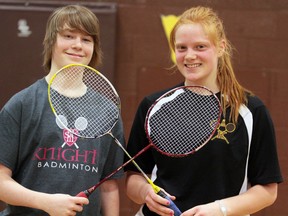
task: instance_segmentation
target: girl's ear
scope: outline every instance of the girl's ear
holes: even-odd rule
[[[225,51],[226,45],[226,44],[225,40],[221,40],[220,44],[219,42],[218,53],[218,57],[221,57]]]

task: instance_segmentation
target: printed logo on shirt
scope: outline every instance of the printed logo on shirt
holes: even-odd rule
[[[77,118],[74,124],[75,128],[70,128],[68,131],[68,123],[66,117],[62,115],[58,115],[58,116],[56,119],[56,123],[60,129],[61,128],[63,131],[63,137],[64,143],[62,144],[62,148],[66,145],[68,145],[70,147],[74,145],[78,150],[79,147],[76,142],[78,138],[77,133],[78,135],[78,132],[86,129],[88,124],[88,122],[86,118],[82,117]]]
[[[225,137],[228,133],[232,133],[236,128],[235,124],[233,123],[226,123],[225,119],[224,118],[217,128],[217,130],[216,135],[210,140],[213,140],[217,138],[217,139],[221,139],[225,141],[228,145],[229,143],[229,142],[227,138]]]
[[[70,147],[74,145],[78,150],[79,146],[76,143],[76,142],[78,138],[76,135],[77,133],[78,135],[78,130],[76,129],[70,129],[70,131],[66,129],[63,129],[63,135],[64,143],[62,144],[62,148],[66,145],[68,145]],[[70,132],[73,131],[73,133]]]
[[[87,120],[82,117],[78,118],[74,123],[75,128],[67,129],[68,124],[67,120],[64,115],[59,115],[56,119],[56,124],[63,132],[62,134],[64,143],[59,147],[43,147],[39,148],[34,152],[34,156],[33,160],[37,160],[37,166],[39,169],[48,168],[83,170],[83,171],[97,173],[98,169],[97,161],[98,155],[96,149],[80,149],[77,143],[77,141],[81,140],[77,135],[81,130],[85,130],[87,126]]]
[[[37,160],[37,168],[51,168],[66,169],[83,170],[83,171],[96,173],[98,172],[97,157],[97,151],[94,149],[90,150],[86,150],[72,149],[70,148],[64,149],[60,147],[54,147],[50,148],[45,147],[39,148],[34,152],[34,156],[33,160]]]

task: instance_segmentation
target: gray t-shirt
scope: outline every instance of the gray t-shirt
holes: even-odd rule
[[[72,134],[60,124],[56,121],[56,117],[51,110],[48,100],[47,91],[48,85],[44,78],[36,82],[32,85],[13,96],[2,109],[0,113],[0,135],[1,139],[0,144],[0,163],[12,170],[12,177],[20,184],[32,190],[49,193],[62,193],[75,195],[84,190],[90,188],[117,168],[123,163],[123,152],[109,135],[94,139],[88,139],[80,138]],[[101,215],[100,191],[98,189],[89,197],[90,203],[84,209],[81,215]],[[1,216],[8,215],[48,215],[44,212],[36,209],[14,206],[9,205],[7,209],[0,213]],[[121,118],[112,130],[113,135],[124,145],[123,128]],[[123,175],[123,171],[121,170],[111,178],[119,178]]]

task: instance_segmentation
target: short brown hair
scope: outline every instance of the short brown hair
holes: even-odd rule
[[[48,72],[51,68],[52,51],[57,39],[57,33],[63,30],[64,25],[66,25],[70,28],[79,30],[86,33],[92,37],[94,42],[94,49],[91,61],[90,60],[89,66],[94,67],[99,66],[102,62],[102,51],[100,45],[100,32],[99,21],[95,14],[90,10],[84,6],[76,5],[67,5],[69,6],[62,7],[57,9],[52,13],[48,19],[46,27],[46,31],[43,43],[44,48],[43,53],[43,66]]]

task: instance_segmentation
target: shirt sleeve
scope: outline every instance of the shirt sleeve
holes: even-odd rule
[[[251,146],[249,161],[248,174],[249,181],[252,185],[259,184],[279,183],[283,181],[281,174],[278,158],[275,133],[273,123],[271,118],[269,112],[265,106],[261,103],[260,105],[256,107],[253,113],[253,132]]]
[[[17,115],[12,115],[12,114],[15,110],[12,106],[8,105],[12,102],[9,102],[8,104],[3,107],[0,113],[0,135],[1,139],[0,144],[1,151],[0,152],[0,163],[1,163],[13,171],[16,168],[17,164],[17,153],[19,150],[20,128]],[[15,109],[18,110],[20,109]]]

